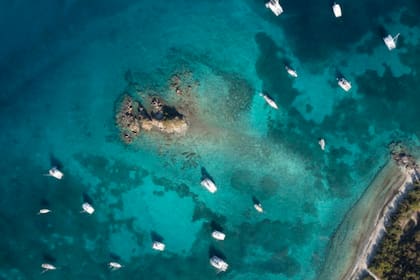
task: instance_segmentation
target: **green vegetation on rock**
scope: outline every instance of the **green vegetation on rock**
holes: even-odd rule
[[[420,280],[420,223],[418,222],[420,211],[420,183],[416,182],[412,190],[409,191],[407,195],[399,205],[396,213],[392,216],[389,224],[386,228],[386,232],[382,241],[379,245],[377,253],[373,258],[369,268],[373,273],[382,279],[415,280]]]

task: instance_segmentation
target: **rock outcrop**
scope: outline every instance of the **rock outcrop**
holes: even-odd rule
[[[149,113],[143,105],[139,101],[135,100],[129,95],[125,95],[117,112],[116,119],[117,124],[122,133],[122,138],[126,143],[130,143],[143,131],[151,131],[155,130],[167,134],[184,134],[188,128],[188,124],[183,115],[178,112],[175,108],[164,104],[160,99],[156,97],[152,98],[150,105]]]

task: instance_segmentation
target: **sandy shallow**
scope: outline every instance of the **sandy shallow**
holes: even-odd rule
[[[320,275],[319,279],[356,279],[361,272],[366,269],[366,264],[370,254],[378,240],[382,237],[384,229],[384,223],[395,207],[396,203],[401,195],[405,192],[412,182],[411,179],[410,171],[400,167],[391,159],[380,171],[376,176],[366,191],[346,215],[343,221],[332,239],[323,269]]]

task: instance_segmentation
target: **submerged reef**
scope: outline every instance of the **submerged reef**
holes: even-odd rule
[[[152,75],[145,79],[144,74],[134,73],[127,71],[125,75],[125,79],[128,84],[121,99],[117,102],[116,115],[116,122],[121,134],[122,140],[126,143],[130,143],[143,132],[147,132],[151,133],[154,131],[166,135],[184,135],[188,128],[197,111],[196,93],[199,83],[193,77],[192,73],[186,70],[172,72],[165,86],[161,86],[164,84],[158,81],[153,81],[151,85],[146,85],[140,86],[142,80],[151,80]],[[161,75],[158,79],[161,80]]]
[[[122,133],[122,137],[125,142],[129,143],[143,131],[149,131],[154,130],[169,134],[184,134],[188,127],[187,122],[182,114],[181,114],[173,107],[164,104],[161,99],[154,97],[151,99],[149,111],[138,100],[134,100],[130,95],[125,95],[117,112],[116,119],[117,124]]]

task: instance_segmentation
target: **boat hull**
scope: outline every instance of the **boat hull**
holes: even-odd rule
[[[277,104],[275,103],[273,99],[272,99],[266,95],[265,94],[261,94],[261,95],[270,107],[271,107],[277,110],[278,108]]]
[[[341,79],[338,79],[338,84],[344,91],[348,92],[351,88],[352,87],[350,82],[343,78],[339,78]]]
[[[326,144],[324,139],[320,139],[318,143],[323,151],[325,150],[325,144]]]
[[[90,215],[94,213],[95,209],[90,204],[86,202],[87,203],[84,203],[82,204],[83,212],[85,212],[89,214]]]
[[[277,16],[281,15],[283,13],[283,9],[280,5],[278,0],[271,0],[265,4],[266,8],[268,8]]]
[[[213,231],[212,233],[212,237],[217,240],[221,240],[221,241],[225,239],[225,234],[221,232],[217,231]]]
[[[396,43],[394,39],[391,35],[386,36],[388,37],[383,38],[383,40],[388,49],[389,50],[391,51],[396,48]]]
[[[298,76],[297,72],[293,69],[290,69],[292,68],[286,66],[286,70],[289,75],[295,78],[299,77]]]
[[[341,8],[339,4],[334,3],[333,7],[332,5],[333,12],[335,17],[338,18],[342,16],[342,12]]]
[[[224,261],[218,257],[217,256],[213,256],[210,260],[210,264],[219,271],[225,272],[228,268],[228,264]]]
[[[262,213],[263,211],[262,205],[260,204],[254,204],[254,208],[259,212]]]
[[[165,244],[164,244],[160,242],[157,241],[153,242],[152,248],[155,250],[160,251],[164,251],[165,249]]]
[[[217,187],[213,181],[207,178],[201,181],[201,185],[207,189],[210,193],[215,193],[217,191]]]
[[[61,180],[63,178],[64,174],[56,168],[54,167],[49,170],[49,175],[59,180]]]

